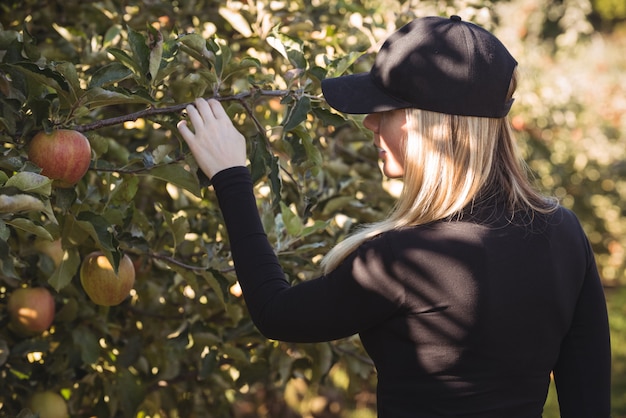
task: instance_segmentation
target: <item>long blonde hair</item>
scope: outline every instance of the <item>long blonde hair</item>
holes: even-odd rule
[[[531,185],[526,164],[519,156],[514,137],[508,118],[488,118],[451,115],[411,108],[406,110],[407,136],[404,141],[404,186],[393,210],[384,220],[365,226],[336,245],[323,259],[321,264],[324,272],[331,271],[364,241],[388,231],[405,227],[421,225],[459,215],[464,208],[479,196],[498,193],[503,196],[510,211],[547,213],[556,209],[556,202],[541,195]],[[518,77],[514,74],[509,91],[510,100],[516,87]]]

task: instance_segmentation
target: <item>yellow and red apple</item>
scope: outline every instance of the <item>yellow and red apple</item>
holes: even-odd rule
[[[28,406],[30,410],[41,418],[68,418],[69,416],[67,404],[64,398],[57,393],[50,390],[45,390],[34,393],[28,401]]]
[[[117,274],[116,273],[108,258],[101,251],[95,251],[86,256],[81,263],[80,274],[80,281],[87,295],[95,304],[103,306],[112,306],[120,304],[128,295],[134,284],[135,280],[135,271],[133,263],[129,256],[125,254],[121,258]]]
[[[55,301],[50,291],[42,287],[34,287],[32,288],[20,288],[13,291],[9,297],[7,307],[10,318],[10,327],[16,332],[21,335],[32,335],[37,334],[49,329],[54,319],[55,313]]]
[[[87,138],[78,131],[66,129],[57,129],[50,133],[40,132],[35,135],[29,144],[28,159],[42,169],[41,174],[55,180],[55,184],[61,187],[70,187],[74,185],[84,176],[88,169],[91,161],[91,147]]]

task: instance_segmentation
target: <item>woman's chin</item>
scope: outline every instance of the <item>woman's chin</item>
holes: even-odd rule
[[[383,164],[382,171],[384,175],[388,178],[393,179],[398,179],[403,178],[404,174],[404,170],[402,168],[393,166],[388,166],[385,164]]]

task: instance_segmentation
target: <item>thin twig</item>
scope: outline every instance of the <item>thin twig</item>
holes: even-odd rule
[[[188,105],[194,102],[189,102],[170,106],[155,108],[157,107],[151,107],[129,114],[111,118],[100,120],[86,124],[80,125],[75,125],[72,129],[80,132],[84,132],[94,130],[105,127],[120,124],[129,121],[134,121],[140,118],[157,115],[177,113],[185,109]],[[220,96],[213,97],[217,100],[222,101],[241,101],[254,95],[277,97],[286,96],[295,92],[288,90],[264,90],[260,89],[243,92],[230,96],[218,97]]]
[[[172,257],[155,253],[151,253],[148,255],[152,258],[163,260],[178,266],[181,267],[191,270],[200,271],[204,271],[208,269],[208,267],[199,266],[195,266],[187,264],[184,263]]]
[[[210,268],[207,266],[196,266],[187,264],[180,261],[170,256],[154,253],[150,252],[148,255],[149,257],[166,261],[178,266],[191,270],[196,271],[206,271]],[[217,271],[222,274],[232,272],[234,271],[234,267],[228,267],[230,268],[218,269]]]

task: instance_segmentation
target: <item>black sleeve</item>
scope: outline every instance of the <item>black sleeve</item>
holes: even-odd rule
[[[293,286],[286,281],[284,273],[263,229],[253,191],[250,173],[246,167],[235,167],[218,172],[211,180],[220,204],[230,241],[232,255],[238,279],[253,322],[266,337],[283,341],[302,342],[328,341],[349,336],[375,324],[394,312],[403,299],[403,288],[386,277],[384,256],[378,252],[378,247],[385,248],[374,241],[363,246],[343,262],[340,267],[330,274]]]
[[[588,268],[579,296],[570,330],[563,340],[558,361],[554,369],[555,379],[562,418],[606,418],[610,417],[611,373],[611,356],[608,318],[604,293],[591,248],[587,245]]]

